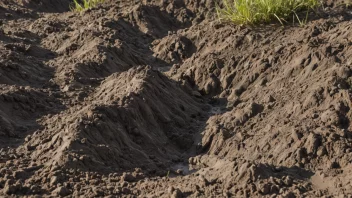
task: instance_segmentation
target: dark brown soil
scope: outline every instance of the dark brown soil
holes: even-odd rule
[[[273,24],[256,27],[239,26],[216,20],[215,4],[220,1],[206,0],[127,0],[108,1],[96,8],[77,13],[69,11],[70,2],[63,0],[0,0],[0,197],[174,197],[351,197],[352,191],[352,10],[337,1],[326,1],[323,8],[313,15],[304,27],[290,24],[284,27]]]

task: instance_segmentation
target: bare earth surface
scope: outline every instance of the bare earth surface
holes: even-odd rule
[[[7,197],[65,197],[237,197],[352,197],[352,10],[338,5],[338,1],[326,1],[318,14],[313,14],[306,26],[290,25],[285,26],[271,25],[255,27],[242,27],[220,22],[216,19],[215,4],[220,1],[205,0],[111,0],[96,8],[79,13],[69,11],[69,0],[1,0],[0,5],[0,197]]]

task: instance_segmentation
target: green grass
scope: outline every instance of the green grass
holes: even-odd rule
[[[221,8],[217,5],[217,12],[220,19],[234,22],[234,23],[242,25],[252,25],[271,22],[275,20],[279,21],[282,25],[290,19],[297,20],[300,25],[304,24],[308,17],[308,11],[314,9],[320,5],[319,0],[222,0],[224,6]],[[298,15],[301,11],[306,11],[306,16],[304,20],[300,19]]]
[[[106,0],[82,0],[82,3],[79,2],[79,0],[73,0],[73,4],[71,6],[71,10],[74,11],[81,12],[81,11],[95,7],[99,4],[104,2]]]

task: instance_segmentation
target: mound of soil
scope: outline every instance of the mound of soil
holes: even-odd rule
[[[107,1],[95,8],[78,13],[69,10],[70,1],[22,1],[9,0],[0,3],[0,196],[104,197],[322,197],[346,197],[352,194],[351,178],[352,144],[352,55],[351,10],[339,1],[324,1],[324,9],[311,16],[309,22],[302,27],[290,24],[285,27],[270,24],[258,27],[241,27],[217,20],[215,8],[222,1],[202,0],[127,1]]]
[[[197,127],[191,123],[196,121],[202,112],[201,105],[190,96],[183,91],[181,87],[169,80],[159,72],[153,71],[147,67],[138,67],[119,74],[114,74],[104,80],[100,86],[89,96],[85,98],[85,102],[60,113],[45,121],[45,129],[37,132],[31,136],[26,136],[30,140],[23,145],[35,151],[31,154],[32,160],[39,160],[41,164],[56,165],[79,168],[83,170],[108,171],[128,170],[138,168],[148,171],[156,171],[157,167],[164,168],[170,166],[171,161],[179,161],[181,152],[191,147],[193,143],[193,137]],[[43,139],[49,140],[43,143]]]

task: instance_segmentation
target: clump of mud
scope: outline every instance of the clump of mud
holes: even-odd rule
[[[31,196],[146,197],[297,197],[346,196],[351,194],[352,126],[352,57],[351,9],[336,2],[326,1],[319,15],[312,14],[308,23],[303,27],[292,25],[281,27],[270,25],[259,27],[241,27],[217,21],[215,7],[221,1],[181,0],[157,1],[107,1],[95,8],[78,13],[69,11],[69,1],[7,1],[0,4],[0,196]]]

